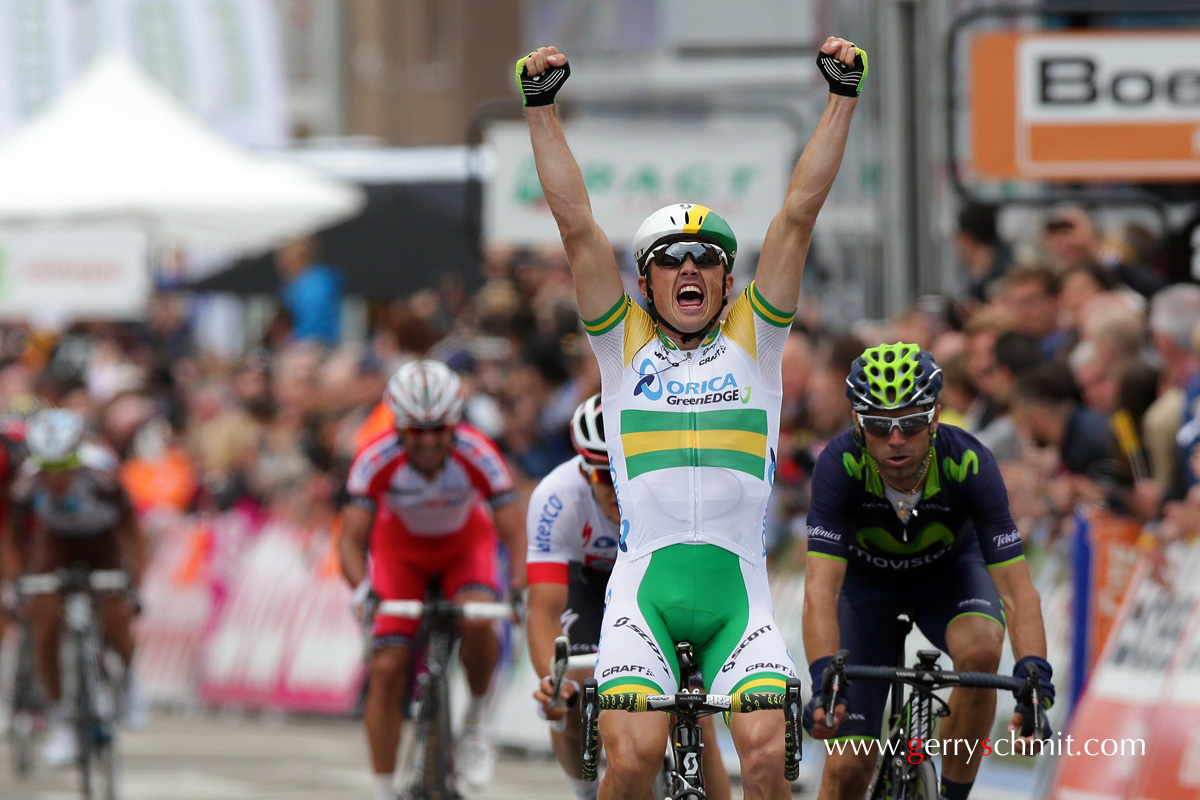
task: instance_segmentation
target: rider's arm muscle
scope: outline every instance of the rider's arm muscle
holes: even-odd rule
[[[829,558],[810,552],[807,559],[803,616],[803,635],[805,654],[810,662],[822,656],[831,655],[840,648],[840,630],[837,614],[837,604],[846,570],[846,561]]]
[[[756,271],[755,283],[764,300],[774,308],[790,314],[797,307],[803,271],[817,216],[830,191],[842,161],[853,112],[858,99],[830,94],[825,110],[793,173],[781,211],[774,218],[768,230]]]
[[[512,588],[521,590],[526,584],[526,552],[527,544],[525,530],[525,508],[523,503],[514,501],[493,510],[493,513],[500,538],[508,549],[512,579]]]
[[[1025,560],[1021,559],[988,569],[1003,603],[1013,655],[1017,660],[1029,654],[1046,658],[1046,642],[1039,593],[1033,583]]]
[[[580,315],[586,320],[595,320],[614,306],[624,293],[617,264],[609,241],[593,217],[585,183],[577,163],[568,146],[554,105],[525,108],[530,131],[536,166],[545,198],[557,224],[574,279]]]
[[[550,661],[554,654],[554,640],[562,634],[561,616],[566,607],[568,595],[568,587],[564,584],[546,582],[530,584],[528,595],[527,618],[527,633],[529,648],[529,653],[535,674],[539,678],[548,674]]]
[[[374,518],[374,512],[366,508],[355,505],[345,505],[341,511],[341,526],[338,546],[342,571],[351,587],[356,587],[366,577],[367,569],[366,559],[370,533]]]

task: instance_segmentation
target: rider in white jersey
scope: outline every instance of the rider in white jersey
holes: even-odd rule
[[[598,645],[606,587],[618,550],[619,517],[604,430],[600,395],[591,396],[574,411],[571,427],[571,442],[579,454],[551,471],[535,488],[529,501],[527,521],[529,595],[527,605],[527,634],[530,656],[539,675],[546,673],[558,635],[569,637],[571,655],[594,653]],[[565,703],[556,708],[551,703],[553,688],[551,677],[543,677],[534,697],[541,704],[540,713],[550,720],[563,720],[550,728],[552,748],[578,800],[596,800],[596,783],[582,780],[582,726],[579,712],[568,708],[578,691],[578,682],[595,674],[591,667],[568,672],[560,693]],[[701,720],[706,742],[702,757],[707,794],[710,800],[730,800],[729,780],[717,746],[711,717]]]
[[[679,687],[679,667],[673,644],[690,641],[710,692],[781,691],[795,669],[773,620],[762,545],[764,511],[771,484],[777,443],[782,345],[798,303],[802,272],[815,221],[840,165],[856,100],[866,74],[866,54],[849,41],[829,37],[817,58],[832,92],[825,111],[792,176],[782,208],[770,225],[751,285],[726,313],[738,243],[720,215],[701,205],[683,204],[663,208],[645,220],[634,239],[634,256],[649,312],[641,312],[626,295],[611,245],[591,213],[586,186],[560,126],[552,100],[569,75],[568,59],[554,47],[539,48],[516,65],[542,191],[558,226],[574,278],[580,312],[601,367],[605,427],[622,519],[621,545],[608,587],[597,668],[601,692],[673,693]],[[605,711],[599,719],[609,763],[600,792],[606,800],[643,798],[651,785],[666,743],[666,715]],[[782,711],[735,715],[730,723],[747,797],[786,798],[791,791],[782,771],[784,743]]]

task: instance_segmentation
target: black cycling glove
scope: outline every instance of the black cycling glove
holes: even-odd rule
[[[831,93],[851,97],[859,97],[868,72],[868,60],[866,51],[855,46],[855,61],[852,67],[847,66],[833,56],[818,51],[817,64],[829,85]]]
[[[831,669],[832,655],[816,659],[809,666],[812,683],[812,695],[804,707],[802,717],[802,724],[806,732],[811,735],[815,722],[815,711],[819,708],[825,708],[824,687],[826,680],[826,672]],[[843,704],[845,708],[842,719],[844,720],[850,709],[850,700],[845,694],[846,685],[844,683],[838,689],[834,705]],[[830,719],[825,721],[826,727],[832,727]]]
[[[525,60],[534,54],[532,53],[519,59],[516,63],[516,77],[522,95],[523,105],[532,107],[552,104],[557,93],[570,75],[570,67],[569,63],[559,67],[548,66],[546,70],[536,76],[528,76],[526,69]]]
[[[1055,688],[1052,681],[1052,668],[1046,660],[1038,656],[1030,655],[1018,660],[1014,666],[1013,673],[1014,677],[1021,679],[1026,679],[1028,671],[1027,666],[1034,665],[1038,668],[1041,699],[1044,712],[1052,707],[1055,697]],[[1033,709],[1028,698],[1022,698],[1014,691],[1017,700],[1015,711],[1021,713],[1026,725],[1033,715]],[[1051,735],[1050,726],[1043,713],[1043,721],[1042,730],[1036,732],[1039,738],[1046,739]]]

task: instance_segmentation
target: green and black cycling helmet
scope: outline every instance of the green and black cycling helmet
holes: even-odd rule
[[[852,363],[849,375],[846,380],[846,393],[855,412],[887,411],[918,406],[928,407],[936,402],[943,385],[942,371],[930,353],[913,344],[899,342],[892,344],[883,344],[866,350]]]

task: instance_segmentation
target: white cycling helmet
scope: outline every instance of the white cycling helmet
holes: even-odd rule
[[[727,271],[732,269],[737,250],[736,237],[728,224],[721,216],[704,206],[684,203],[667,206],[654,212],[641,224],[633,240],[633,255],[639,274],[646,274],[646,258],[655,245],[669,241],[694,240],[711,242],[722,248],[728,256],[726,267]]]
[[[430,360],[418,360],[403,365],[389,380],[384,395],[384,401],[392,413],[397,428],[415,427],[422,428],[433,428],[443,425],[454,425],[460,421],[465,403],[465,396],[460,379],[450,368],[440,361]]]
[[[26,443],[31,457],[39,468],[53,467],[68,468],[79,465],[79,451],[83,442],[85,426],[82,418],[74,412],[64,409],[51,409],[39,412],[29,420],[26,431]]]
[[[608,464],[608,453],[605,440],[600,395],[596,394],[590,397],[576,408],[571,424],[571,441],[576,450],[586,461],[596,464]]]

